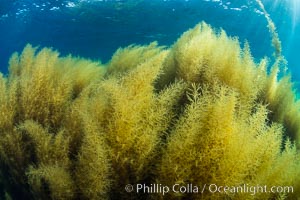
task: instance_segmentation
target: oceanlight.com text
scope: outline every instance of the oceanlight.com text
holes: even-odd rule
[[[227,194],[240,193],[247,193],[251,195],[255,195],[258,193],[293,193],[294,191],[293,186],[276,186],[258,185],[254,185],[244,184],[237,186],[223,186],[212,183],[212,184],[197,185],[191,184],[184,184],[186,185],[179,184],[175,184],[170,186],[161,184],[138,184],[134,185],[128,184],[124,187],[127,192],[143,193],[151,194],[153,193],[160,194],[164,195],[168,193],[179,193],[183,194],[185,193],[204,194],[205,192],[212,193],[223,193]]]

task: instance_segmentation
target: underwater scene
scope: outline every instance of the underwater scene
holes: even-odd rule
[[[171,199],[194,200],[251,200],[300,200],[300,194],[300,38],[300,0],[0,0],[0,200],[142,200]]]

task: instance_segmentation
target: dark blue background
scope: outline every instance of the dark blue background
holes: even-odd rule
[[[126,46],[133,43],[140,44],[146,44],[156,39],[162,45],[171,45],[186,30],[203,20],[217,28],[222,27],[230,36],[238,36],[241,42],[247,40],[250,44],[253,55],[257,59],[265,56],[272,57],[273,50],[271,46],[271,40],[266,21],[263,15],[259,13],[260,9],[254,0],[247,1],[243,0],[131,0],[124,1],[120,0],[72,0],[68,1],[60,0],[39,1],[35,0],[0,0],[0,68],[3,73],[7,73],[7,60],[14,51],[21,51],[27,42],[35,45],[52,47],[58,50],[63,55],[70,54],[107,62],[115,50],[121,46]],[[292,73],[294,81],[300,81],[299,59],[300,33],[297,4],[297,0],[262,0],[267,10],[277,26],[278,31],[283,47],[283,52],[289,63],[289,69]]]

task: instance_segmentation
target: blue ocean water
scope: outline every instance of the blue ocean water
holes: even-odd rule
[[[162,45],[171,45],[185,31],[201,21],[206,22],[217,28],[221,27],[231,36],[238,36],[241,42],[249,41],[253,56],[257,59],[267,56],[271,58],[274,51],[271,45],[271,39],[265,17],[255,0],[0,0],[0,71],[7,74],[7,63],[10,56],[14,51],[21,51],[27,43],[44,47],[52,47],[65,55],[70,54],[107,62],[116,49],[131,44],[147,44],[155,40]],[[263,0],[266,9],[277,26],[277,30],[282,43],[283,53],[287,60],[289,69],[292,73],[294,81],[300,82],[300,62],[299,58],[300,42],[300,0]]]

